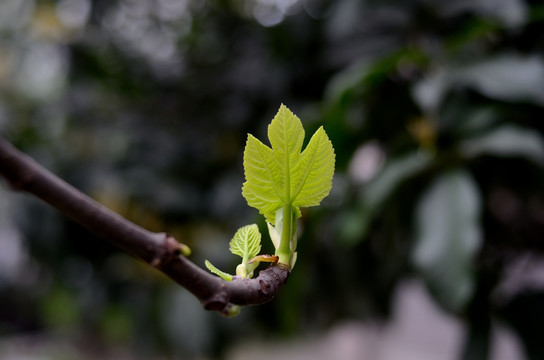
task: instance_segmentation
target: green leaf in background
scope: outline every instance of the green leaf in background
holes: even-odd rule
[[[208,269],[212,273],[217,275],[223,279],[230,282],[230,280],[231,282],[233,277],[232,275],[222,271],[217,268],[207,260],[205,260],[205,265]]]
[[[304,207],[318,205],[331,189],[335,158],[333,147],[323,128],[318,129],[305,150],[301,153],[305,133],[300,120],[283,104],[269,126],[268,135],[272,148],[268,147],[249,134],[244,153],[244,166],[246,181],[243,185],[242,193],[249,205],[257,209],[269,222],[274,223],[277,210],[285,206]]]
[[[508,101],[526,101],[542,105],[544,104],[544,62],[540,56],[531,56],[521,55],[514,53],[505,53],[472,65],[460,71],[457,75],[457,81],[461,82],[473,87],[483,94],[491,98]]]
[[[544,159],[544,140],[536,131],[512,126],[502,126],[477,137],[470,138],[461,143],[461,150],[464,155],[470,157],[475,157],[483,155],[491,155],[505,157],[511,157],[518,156],[523,157],[540,162]]]
[[[401,184],[430,166],[433,158],[431,154],[427,152],[415,151],[405,155],[388,159],[383,168],[370,183],[365,186],[361,199],[369,208],[379,208],[397,189]]]
[[[455,312],[461,310],[473,293],[475,287],[472,262],[482,242],[480,224],[480,195],[473,180],[466,172],[459,170],[446,173],[439,177],[423,195],[416,209],[416,241],[412,256],[414,263],[439,303],[445,308]]]
[[[426,152],[417,151],[409,154],[389,159],[379,173],[375,176],[371,182],[365,185],[360,197],[358,207],[353,211],[344,216],[339,229],[339,238],[342,243],[346,245],[354,245],[363,239],[367,234],[370,228],[370,224],[380,212],[384,204],[389,200],[400,185],[429,167],[432,163],[432,155]]]
[[[258,255],[261,249],[261,234],[256,223],[251,225],[247,225],[239,229],[235,234],[233,238],[230,243],[230,250],[233,254],[238,255],[243,258],[243,264],[247,265],[248,261]]]
[[[468,86],[489,97],[495,99],[514,102],[528,102],[541,105],[544,103],[544,62],[540,56],[528,56],[511,53],[506,53],[495,57],[491,57],[484,60],[461,66],[438,66],[412,88],[414,98],[421,108],[431,113],[437,111],[440,105],[449,91],[460,86]]]

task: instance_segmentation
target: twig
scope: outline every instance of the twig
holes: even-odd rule
[[[146,230],[106,208],[45,169],[31,158],[14,147],[0,136],[0,175],[4,177],[13,190],[26,192],[41,199],[62,213],[98,235],[109,240],[133,256],[156,268],[195,295],[206,309],[228,314],[233,305],[255,305],[270,301],[288,278],[290,271],[284,267],[273,265],[264,270],[254,279],[238,279],[228,282],[208,273],[181,255],[183,245],[167,233],[154,233]]]

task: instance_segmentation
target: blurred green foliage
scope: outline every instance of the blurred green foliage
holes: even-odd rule
[[[222,268],[232,265],[224,248],[236,228],[258,218],[241,197],[243,147],[248,132],[264,139],[265,128],[282,101],[298,114],[310,134],[323,124],[337,152],[337,169],[332,192],[321,207],[303,212],[297,269],[274,302],[246,310],[236,319],[223,319],[205,312],[190,294],[34,200],[2,190],[0,202],[0,337],[32,331],[65,336],[103,349],[118,344],[131,347],[142,358],[174,353],[184,357],[221,355],[227,345],[252,332],[285,334],[322,329],[343,318],[387,318],[396,286],[403,278],[422,277],[438,305],[465,321],[467,332],[462,357],[486,359],[493,318],[501,318],[519,334],[531,359],[543,358],[544,287],[530,278],[543,260],[544,208],[544,6],[537,0],[408,0],[275,0],[182,0],[58,0],[0,1],[0,132],[52,171],[114,210],[150,230],[170,232],[195,250],[192,259],[201,265],[206,257]]]

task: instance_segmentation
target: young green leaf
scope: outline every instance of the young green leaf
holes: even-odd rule
[[[256,208],[270,222],[274,223],[275,211],[283,206],[281,178],[281,170],[276,160],[273,155],[273,151],[249,133],[244,153],[244,166],[246,181],[243,185],[242,190],[242,194],[250,206]]]
[[[276,211],[281,208],[293,206],[297,217],[300,213],[298,208],[318,205],[331,189],[335,158],[334,150],[330,141],[322,127],[313,135],[306,149],[301,153],[302,146],[304,139],[304,131],[300,119],[282,104],[277,114],[269,125],[268,132],[271,148],[265,145],[254,137],[249,134],[244,153],[244,166],[246,181],[243,185],[242,192],[249,205],[256,208],[270,223],[275,223]]]
[[[248,225],[241,228],[237,231],[230,243],[230,251],[234,254],[238,255],[243,258],[242,264],[247,265],[248,261],[259,253],[261,249],[261,234],[256,224],[251,224],[253,225]]]
[[[222,271],[217,268],[207,260],[205,260],[205,265],[208,269],[211,272],[217,275],[223,279],[230,282],[231,281],[232,281],[233,276],[227,273]]]
[[[300,158],[291,171],[291,198],[293,202],[293,206],[302,207],[318,206],[322,199],[328,195],[332,186],[332,180],[334,172],[335,154],[331,143],[322,126],[314,134],[306,148],[301,155]]]

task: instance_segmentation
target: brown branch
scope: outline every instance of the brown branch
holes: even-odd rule
[[[271,300],[283,284],[287,281],[290,271],[284,267],[273,265],[260,272],[256,279],[236,279],[231,282],[225,281],[205,271],[181,255],[182,244],[166,233],[153,233],[142,228],[101,205],[45,169],[28,156],[17,149],[0,136],[0,175],[4,177],[12,189],[29,193],[39,198],[96,234],[109,240],[133,256],[140,259],[159,270],[184,287],[198,298],[206,309],[213,310],[226,314],[233,305],[250,305],[261,304]]]

